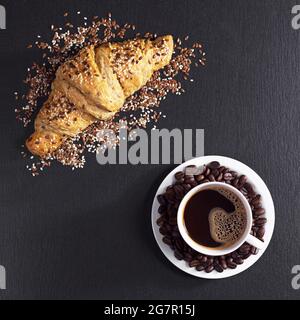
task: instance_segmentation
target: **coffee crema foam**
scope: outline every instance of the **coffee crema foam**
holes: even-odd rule
[[[226,245],[230,245],[238,240],[243,234],[246,228],[247,221],[246,214],[246,210],[242,202],[237,195],[230,191],[218,188],[219,189],[213,189],[218,192],[232,202],[235,208],[234,212],[228,213],[221,208],[215,208],[210,211],[209,216],[209,223],[211,236],[213,240],[219,243]]]

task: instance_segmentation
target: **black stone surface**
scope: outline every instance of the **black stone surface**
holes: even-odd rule
[[[300,32],[291,28],[291,9],[295,2],[287,0],[190,0],[180,1],[108,0],[71,1],[63,0],[40,1],[28,0],[0,0],[7,10],[7,30],[0,30],[0,133],[1,149],[0,172],[0,262],[7,269],[7,291],[0,291],[0,299],[259,299],[298,299],[300,292],[291,288],[291,267],[300,263],[299,239],[300,235],[299,159],[300,79]],[[88,17],[110,13],[121,22],[131,21],[143,32],[149,31],[183,37],[189,33],[191,40],[199,40],[205,45],[208,61],[206,68],[192,74],[196,82],[186,85],[187,93],[179,97],[170,96],[161,109],[169,116],[159,123],[159,128],[205,128],[205,153],[229,156],[240,160],[252,167],[265,180],[271,191],[276,205],[276,226],[273,239],[265,255],[249,270],[233,278],[219,281],[207,281],[191,277],[178,270],[164,258],[153,238],[150,221],[151,203],[162,178],[174,167],[169,165],[113,166],[99,166],[93,156],[89,156],[86,168],[75,172],[55,164],[42,176],[34,178],[29,175],[20,154],[20,146],[32,128],[24,130],[15,120],[13,92],[21,90],[26,69],[38,56],[37,52],[24,49],[39,34],[47,36],[50,24],[62,24],[64,12],[69,11],[76,22],[78,10]]]

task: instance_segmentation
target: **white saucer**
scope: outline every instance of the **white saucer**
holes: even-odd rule
[[[205,156],[190,160],[176,167],[162,182],[155,196],[152,208],[152,226],[155,238],[160,248],[169,261],[184,272],[197,277],[209,279],[220,279],[230,277],[239,274],[252,266],[263,255],[269,244],[273,233],[275,222],[275,213],[273,201],[270,193],[266,185],[259,175],[246,165],[236,160],[227,157],[219,156]],[[263,207],[265,208],[267,221],[264,239],[264,248],[256,255],[252,255],[247,259],[246,259],[242,265],[238,265],[236,269],[228,269],[221,273],[214,271],[210,273],[206,273],[203,271],[198,271],[194,268],[188,266],[187,262],[176,259],[174,255],[174,251],[162,241],[163,236],[159,233],[159,228],[156,222],[160,215],[158,212],[159,204],[157,200],[157,196],[164,193],[167,187],[174,182],[174,176],[178,171],[182,171],[186,167],[190,165],[202,166],[213,161],[217,161],[221,164],[239,173],[247,176],[249,182],[253,184],[257,193],[261,194]]]

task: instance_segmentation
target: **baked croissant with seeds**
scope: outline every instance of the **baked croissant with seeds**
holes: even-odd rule
[[[69,60],[59,67],[56,74],[56,78],[52,84],[52,90],[48,99],[39,112],[35,121],[35,131],[25,143],[30,152],[43,158],[57,150],[67,138],[74,137],[98,120],[109,120],[121,109],[126,99],[145,85],[152,76],[154,72],[166,66],[171,61],[174,45],[172,36],[162,36],[153,41],[146,39],[136,39],[118,43],[109,43],[94,47],[93,45],[83,48],[75,58]]]

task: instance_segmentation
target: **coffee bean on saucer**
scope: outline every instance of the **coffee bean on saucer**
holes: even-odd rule
[[[256,234],[259,239],[262,239],[264,237],[265,233],[265,227],[260,227],[262,228],[259,228]]]
[[[259,251],[258,249],[252,246],[251,248],[251,252],[253,255],[257,255]]]
[[[227,256],[226,259],[227,264],[233,262],[233,258],[231,256]]]
[[[222,273],[224,270],[221,265],[217,262],[215,262],[214,267],[214,268],[217,272]]]
[[[212,170],[208,167],[207,166],[204,172],[204,174],[206,177],[210,175],[211,171]]]
[[[258,208],[254,210],[255,215],[260,216],[265,214],[265,210],[262,208]]]
[[[205,266],[203,265],[198,265],[197,267],[196,265],[196,270],[199,271],[204,271],[205,270]]]
[[[232,180],[233,177],[231,173],[228,172],[224,174],[223,177],[223,178],[225,181]]]
[[[167,209],[165,205],[161,205],[158,210],[159,213],[161,214],[165,213]]]
[[[175,175],[175,179],[177,180],[180,180],[184,178],[185,175],[184,172],[180,171],[181,172],[177,172]]]
[[[257,195],[252,199],[251,203],[252,205],[256,205],[261,203],[261,195]]]
[[[211,174],[208,176],[209,181],[213,182],[216,181],[214,176],[215,175]]]
[[[212,257],[208,257],[207,261],[206,262],[207,266],[212,265],[214,262],[214,258]]]
[[[232,185],[237,188],[239,180],[240,179],[236,178],[232,181]]]
[[[168,230],[163,226],[159,228],[159,232],[163,235],[167,235],[168,234]]]
[[[223,259],[219,258],[219,263],[223,270],[226,270],[227,268],[227,264],[225,258]]]
[[[220,163],[216,161],[214,161],[210,163],[207,165],[210,169],[218,169],[220,167]]]
[[[266,218],[260,218],[256,220],[255,221],[255,226],[259,226],[258,227],[262,226],[266,224],[267,220]]]
[[[184,260],[188,262],[192,261],[193,259],[192,255],[189,253],[185,253],[184,256]]]
[[[220,182],[223,180],[223,173],[219,173],[219,174],[216,179],[219,183]]]
[[[164,217],[163,215],[159,217],[156,222],[159,227],[162,227],[166,220],[165,215]]]
[[[214,265],[212,264],[210,265],[205,268],[205,272],[207,273],[211,273],[214,269]]]
[[[169,237],[165,236],[164,238],[163,236],[163,242],[168,245],[172,245],[172,241]]]
[[[248,253],[244,255],[243,256],[244,261],[245,260],[249,258],[252,254],[250,251],[249,253]]]
[[[234,263],[237,263],[235,264],[240,265],[244,263],[244,260],[240,257],[236,257],[238,258],[233,259]]]
[[[241,254],[245,254],[249,253],[250,249],[251,249],[250,245],[247,244],[243,244],[238,250],[239,253]]]
[[[245,175],[241,175],[239,179],[239,180],[238,184],[240,188],[244,186],[244,185],[247,181],[247,177]]]
[[[162,205],[166,205],[166,200],[163,195],[158,195],[157,198],[158,202]]]
[[[219,169],[213,169],[211,172],[211,173],[216,179],[219,175],[221,173],[217,170]]]
[[[248,192],[246,188],[242,187],[240,190],[241,193],[245,196],[249,195],[248,194]]]
[[[206,263],[208,259],[208,257],[207,256],[203,256],[200,261],[202,263]]]
[[[183,260],[183,256],[179,251],[175,250],[174,255],[178,260]]]
[[[238,176],[238,173],[235,171],[231,171],[228,173],[232,173],[231,174],[234,178]]]
[[[191,188],[192,188],[190,184],[185,183],[182,185],[186,192],[189,192],[187,191],[191,190]]]
[[[235,262],[229,262],[231,263],[227,263],[228,268],[232,269],[236,269],[237,265]]]
[[[196,267],[201,264],[199,261],[200,260],[193,260],[189,262],[189,265],[191,268]]]
[[[232,252],[230,255],[232,256],[230,257],[234,259],[233,260],[239,257],[239,253],[238,255],[237,251]]]
[[[196,175],[195,178],[196,181],[199,182],[205,179],[205,176],[202,174],[198,175]]]

